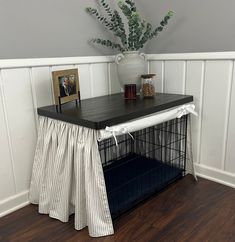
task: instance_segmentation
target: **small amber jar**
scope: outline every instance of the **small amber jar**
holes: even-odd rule
[[[154,97],[155,95],[154,76],[155,77],[156,75],[154,74],[146,74],[141,76],[142,80],[142,93],[143,97]]]
[[[128,85],[124,85],[124,98],[127,99],[136,99],[136,84],[126,84]]]

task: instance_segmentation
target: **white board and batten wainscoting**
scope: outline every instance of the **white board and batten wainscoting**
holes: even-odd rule
[[[74,68],[79,68],[81,98],[84,99],[119,92],[120,88],[118,81],[116,67],[112,56],[55,58],[35,59],[0,60],[0,217],[18,209],[28,204],[28,192],[37,134],[37,115],[36,108],[42,106],[53,104],[53,96],[51,72],[55,70]],[[193,152],[197,175],[235,188],[235,151],[234,147],[235,141],[235,70],[234,66],[235,52],[220,52],[222,53],[164,54],[148,55],[148,72],[157,74],[156,90],[160,92],[190,94],[194,96],[199,117],[193,117],[192,131],[193,135]]]

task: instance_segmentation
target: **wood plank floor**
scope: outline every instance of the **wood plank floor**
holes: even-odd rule
[[[37,213],[37,206],[30,205],[14,213],[0,219],[0,242],[17,241],[21,242],[34,241],[55,241],[86,242],[90,241],[101,242],[130,242],[134,241],[153,242],[181,242],[185,241],[196,242],[235,242],[235,189],[230,188],[204,179],[199,179],[197,184],[193,179],[191,175],[186,177],[172,185],[165,191],[143,203],[135,209],[124,215],[114,223],[115,235],[96,239],[89,237],[87,228],[79,232],[73,229],[73,216],[68,223],[63,223],[50,218],[46,215],[41,215]]]

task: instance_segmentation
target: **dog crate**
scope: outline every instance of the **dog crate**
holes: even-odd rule
[[[129,134],[125,134],[117,137],[118,147],[114,138],[109,138],[98,143],[104,174],[110,210],[112,218],[116,218],[126,211],[153,194],[163,189],[169,184],[185,175],[186,154],[187,132],[187,115],[141,130]]]

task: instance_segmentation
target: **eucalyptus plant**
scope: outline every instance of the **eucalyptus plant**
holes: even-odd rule
[[[136,51],[144,47],[147,41],[151,40],[159,34],[164,28],[168,23],[169,19],[173,16],[173,12],[170,10],[160,23],[160,25],[154,28],[152,25],[145,20],[141,18],[140,14],[137,9],[134,0],[118,0],[118,6],[121,11],[115,9],[113,10],[107,2],[106,0],[98,0],[104,10],[104,14],[101,14],[96,8],[88,7],[87,6],[86,10],[89,14],[93,16],[109,30],[119,39],[117,43],[109,40],[99,38],[95,38],[91,39],[91,42],[115,49],[116,49],[122,52],[127,51]],[[127,18],[127,30],[123,20],[120,14],[120,12]]]

